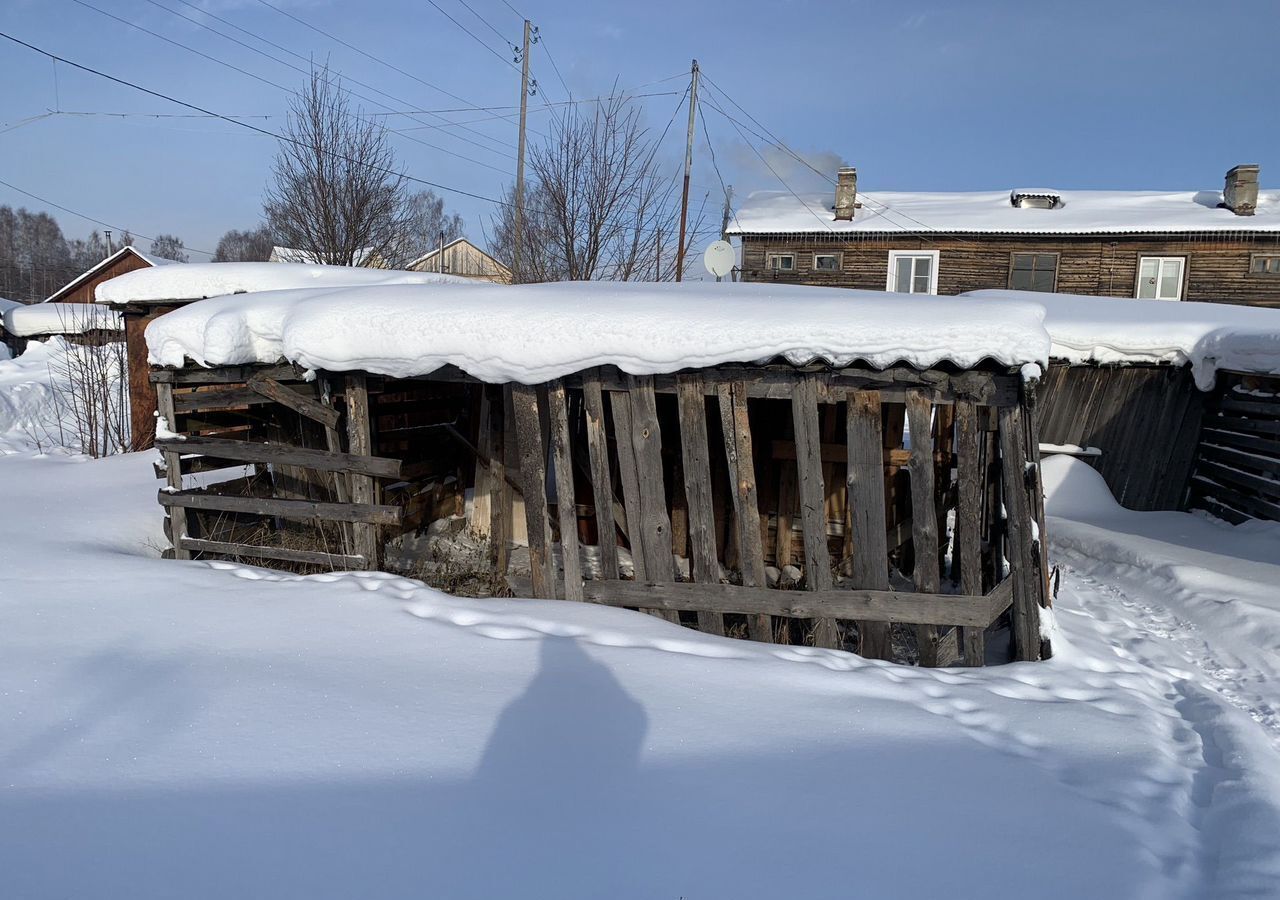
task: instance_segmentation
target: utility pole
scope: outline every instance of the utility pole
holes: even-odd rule
[[[522,66],[517,169],[515,192],[513,266],[512,271],[513,283],[521,283],[521,263],[524,222],[524,168],[525,164],[527,104],[529,89],[529,58],[531,31],[531,22],[525,19],[523,31],[523,49],[521,55]]]
[[[721,216],[721,241],[728,241],[728,216],[733,203],[733,187],[731,183],[727,188],[724,188],[724,212]],[[717,275],[716,280],[718,281],[723,279],[722,275]]]
[[[681,209],[675,280],[678,282],[682,281],[684,265],[687,215],[695,129],[695,119],[697,104],[697,93],[699,78],[699,68],[696,58],[692,62],[688,127]]]

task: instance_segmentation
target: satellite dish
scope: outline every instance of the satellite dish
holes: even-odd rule
[[[704,254],[704,264],[708,271],[717,277],[722,277],[729,274],[733,269],[736,259],[735,253],[731,244],[723,240],[719,240],[708,246]]]

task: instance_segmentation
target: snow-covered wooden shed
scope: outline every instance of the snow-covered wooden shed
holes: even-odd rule
[[[1040,308],[820,289],[730,285],[458,285],[443,282],[254,293],[195,302],[156,319],[146,329],[160,409],[159,440],[167,484],[158,497],[169,513],[174,556],[270,560],[335,568],[377,568],[387,541],[429,526],[413,508],[425,485],[452,471],[470,496],[466,524],[489,535],[485,564],[497,575],[513,574],[517,592],[642,609],[707,631],[919,659],[922,664],[984,663],[986,636],[1008,621],[1017,659],[1037,659],[1048,651],[1038,625],[1046,596],[1033,389],[1024,378],[1048,358]],[[301,547],[283,521],[303,523],[313,542]],[[529,547],[512,546],[519,515]],[[212,467],[234,477],[205,487]]]

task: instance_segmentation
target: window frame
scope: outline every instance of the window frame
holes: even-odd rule
[[[1025,290],[1035,292],[1033,288],[1023,289],[1015,288],[1013,284],[1016,257],[1021,255],[1028,256],[1052,256],[1054,260],[1054,268],[1053,285],[1048,292],[1053,293],[1057,292],[1061,255],[1061,251],[1011,251],[1009,257],[1009,268],[1008,285],[1009,289]],[[1036,270],[1032,268],[1033,275]]]
[[[1140,299],[1156,300],[1166,302],[1178,302],[1184,300],[1189,264],[1189,258],[1185,255],[1139,255],[1136,267],[1134,289],[1134,298]],[[1158,295],[1159,288],[1162,278],[1160,270],[1164,262],[1174,260],[1180,263],[1178,290],[1176,297],[1162,297]],[[1141,297],[1142,269],[1143,263],[1148,260],[1157,260],[1161,264],[1157,269],[1157,296],[1148,298]]]
[[[930,257],[931,261],[929,290],[921,295],[937,295],[940,257],[940,250],[916,250],[904,249],[896,250],[890,249],[888,253],[886,280],[886,292],[896,292],[896,263],[898,259],[906,257],[913,258]],[[914,281],[915,274],[913,266],[912,276]],[[913,291],[909,293],[920,293]]]
[[[1254,271],[1254,265],[1256,260],[1261,259],[1275,260],[1280,259],[1280,251],[1276,252],[1263,252],[1250,254],[1247,272],[1247,277],[1258,278],[1280,278],[1280,272],[1265,271],[1259,272]]]
[[[842,254],[839,252],[814,252],[812,256],[812,272],[834,273],[839,274],[842,270]],[[821,257],[829,257],[835,261],[834,268],[828,269],[819,268],[817,260]]]
[[[797,256],[795,252],[771,252],[766,254],[766,269],[773,273],[781,273],[794,274],[797,270]],[[789,258],[791,261],[790,268],[785,268],[777,265],[777,261],[784,258]]]

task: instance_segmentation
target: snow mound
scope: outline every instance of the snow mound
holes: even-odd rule
[[[1042,481],[1045,499],[1045,511],[1047,515],[1069,518],[1096,518],[1122,509],[1115,499],[1100,473],[1086,462],[1073,456],[1056,454],[1045,457],[1041,463]]]
[[[120,315],[112,310],[87,304],[73,303],[41,303],[29,305],[18,305],[4,311],[3,320],[5,329],[11,334],[21,337],[29,337],[64,334],[81,334],[88,331],[101,330],[117,331],[123,329],[123,324]]]
[[[100,303],[157,302],[167,300],[192,300],[231,294],[304,288],[330,288],[393,284],[436,284],[469,285],[471,280],[453,275],[382,269],[284,263],[249,262],[245,263],[201,263],[133,271],[109,280],[95,287],[95,300]]]
[[[1078,364],[1163,363],[1190,365],[1198,388],[1211,390],[1217,370],[1280,375],[1280,310],[1218,303],[1177,302],[1006,290],[979,290],[960,295],[986,301],[1039,303],[1046,309],[1045,324],[1052,340],[1051,357]]]
[[[1049,338],[1041,323],[1042,309],[1034,304],[965,304],[946,298],[829,288],[748,284],[656,284],[576,282],[511,287],[479,284],[387,285],[346,289],[281,291],[219,298],[192,304],[158,318],[145,331],[152,363],[180,368],[188,358],[205,365],[272,363],[283,358],[308,368],[338,371],[358,369],[394,377],[422,376],[450,363],[484,381],[537,383],[611,363],[632,374],[655,374],[732,362],[747,363],[783,358],[796,365],[820,359],[840,367],[858,360],[879,368],[902,362],[924,369],[946,361],[967,368],[989,359],[1010,366],[1047,361]]]

